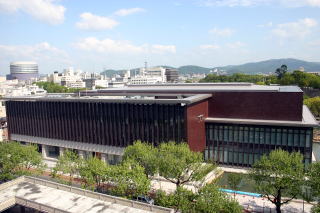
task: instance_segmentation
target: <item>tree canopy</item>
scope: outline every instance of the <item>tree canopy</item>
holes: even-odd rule
[[[40,87],[47,91],[49,93],[72,93],[80,91],[87,89],[85,88],[70,88],[56,84],[52,82],[36,82],[35,84]]]
[[[304,180],[304,164],[302,163],[303,157],[300,153],[295,152],[291,153],[279,149],[271,152],[268,156],[266,155],[262,156],[260,160],[255,163],[250,173],[250,177],[255,181],[256,187],[260,193],[266,196],[269,201],[276,205],[277,213],[281,213],[281,206],[289,202],[293,199],[297,197],[301,192],[301,186]],[[283,200],[283,199],[284,194],[289,199]]]
[[[22,145],[16,142],[9,142],[7,143],[0,143],[0,181],[6,181],[12,179],[16,176],[26,174],[30,174],[30,169],[37,170],[41,172],[46,167],[42,160],[41,154],[37,152],[37,147],[33,145]]]
[[[124,159],[130,159],[134,160],[140,164],[145,170],[148,175],[153,175],[157,173],[172,183],[176,184],[177,188],[189,182],[202,180],[207,174],[215,168],[215,165],[211,163],[204,163],[203,155],[199,152],[194,152],[190,150],[188,144],[184,143],[174,143],[176,142],[161,143],[158,147],[154,147],[151,145],[137,141],[132,146],[128,146],[125,150]]]

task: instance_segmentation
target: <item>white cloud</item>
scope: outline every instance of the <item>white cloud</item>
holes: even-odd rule
[[[315,40],[308,43],[310,46],[320,46],[320,40]]]
[[[0,66],[1,70],[8,70],[9,63],[13,61],[23,61],[28,60],[35,61],[39,63],[39,69],[40,73],[46,73],[50,72],[51,73],[53,69],[62,68],[65,66],[71,66],[72,62],[68,54],[64,51],[60,49],[53,46],[47,42],[42,42],[37,44],[31,45],[6,45],[0,44]]]
[[[134,54],[147,53],[175,53],[177,48],[173,45],[161,45],[157,44],[151,45],[146,44],[140,45],[135,45],[130,42],[131,41],[119,40],[115,40],[108,38],[100,40],[94,37],[89,37],[82,39],[74,44],[74,47],[80,49],[88,51],[92,51],[102,53],[119,53],[123,54],[128,53]]]
[[[273,5],[275,4],[284,6],[289,7],[302,7],[306,6],[315,7],[320,7],[320,0],[200,0],[199,3],[201,6],[210,7],[218,7],[216,6],[225,7],[249,7],[263,5]]]
[[[100,30],[111,29],[117,25],[118,25],[118,22],[110,18],[101,16],[98,16],[88,12],[87,12],[80,14],[81,21],[80,21],[76,23],[76,27],[83,30]]]
[[[152,48],[151,49],[153,53],[176,53],[176,47],[173,45],[152,45]]]
[[[142,8],[129,8],[127,9],[121,9],[115,12],[114,14],[118,16],[125,16],[130,15],[136,13],[144,12],[146,10]]]
[[[118,41],[107,38],[102,40],[100,40],[94,37],[90,37],[83,39],[73,45],[77,48],[89,51],[103,52],[118,53],[127,53],[131,52],[132,53],[136,53],[143,52],[145,48],[142,46],[136,46],[132,44],[128,41]]]
[[[212,29],[208,32],[216,36],[224,37],[228,37],[232,35],[232,33],[233,35],[235,31],[233,29],[227,28],[221,29],[216,28]]]
[[[304,18],[306,19],[301,19],[295,22],[284,23],[282,24],[278,24],[277,27],[272,30],[273,35],[283,38],[303,38],[307,35],[311,33],[313,28],[316,26],[317,26],[317,21],[313,19],[309,18]]]
[[[37,19],[54,25],[63,23],[64,19],[64,15],[66,8],[59,4],[55,4],[53,0],[0,0],[0,11],[3,11],[11,13],[21,11],[28,14]]]
[[[211,44],[207,45],[209,44],[205,45],[201,45],[200,48],[203,49],[218,49],[221,47],[218,45],[214,45],[216,44],[210,45]]]
[[[273,26],[273,22],[269,22],[265,24],[258,25],[258,27],[272,27]]]
[[[230,43],[229,42],[226,46],[232,49],[236,49],[246,46],[246,44],[242,42],[238,41],[236,42]]]

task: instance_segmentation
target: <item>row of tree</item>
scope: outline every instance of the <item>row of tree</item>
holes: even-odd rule
[[[202,154],[190,151],[188,145],[183,143],[177,144],[173,142],[163,143],[157,147],[137,141],[134,145],[126,147],[122,162],[117,165],[109,165],[97,158],[93,157],[86,159],[80,158],[75,152],[68,150],[63,153],[52,173],[54,177],[64,174],[69,176],[69,184],[77,177],[78,181],[86,188],[119,196],[131,198],[140,195],[147,195],[150,191],[151,178],[157,173],[176,185],[176,191],[169,195],[162,191],[156,191],[155,196],[156,204],[177,209],[183,212],[241,212],[241,208],[237,202],[227,197],[225,193],[220,192],[215,184],[206,185],[194,193],[182,187],[186,184],[197,181],[203,181],[203,177],[215,168],[214,164],[203,162]],[[257,190],[276,206],[277,212],[281,212],[281,206],[300,196],[305,200],[309,202],[315,198],[320,197],[320,163],[314,163],[306,167],[303,161],[303,156],[299,153],[276,150],[267,155],[265,155],[253,165],[249,176],[255,183]],[[0,180],[5,181],[24,174],[29,174],[35,171],[41,171],[45,168],[36,146],[23,146],[18,143],[0,143]],[[238,177],[231,177],[229,181],[233,189],[242,181]],[[319,212],[320,204],[314,207],[313,212]]]
[[[122,162],[116,165],[109,165],[97,158],[82,159],[75,153],[71,151],[66,151],[60,156],[57,164],[53,172],[53,176],[57,177],[62,174],[69,176],[69,184],[71,184],[76,175],[84,187],[97,191],[113,195],[129,198],[133,198],[142,195],[148,195],[150,192],[152,178],[157,174],[176,185],[176,189],[174,193],[168,195],[164,191],[160,190],[153,193],[155,204],[176,209],[183,212],[241,212],[241,206],[235,201],[226,196],[226,194],[219,191],[216,185],[208,185],[195,193],[182,187],[189,182],[201,181],[210,172],[217,166],[211,163],[204,163],[203,156],[200,152],[192,152],[189,148],[187,144],[170,142],[161,144],[157,147],[138,141],[131,146],[129,146],[125,149]]]
[[[81,91],[87,89],[85,88],[70,88],[56,84],[52,82],[36,82],[35,84],[40,87],[47,91],[49,93],[72,93]]]
[[[199,81],[202,82],[248,82],[263,85],[277,84],[284,85],[296,85],[300,87],[309,87],[317,89],[320,89],[320,76],[313,74],[308,73],[299,71],[287,72],[284,68],[282,69],[279,68],[277,75],[271,75],[267,76],[263,75],[253,75],[240,73],[236,73],[231,75],[223,75],[209,74],[204,78]]]

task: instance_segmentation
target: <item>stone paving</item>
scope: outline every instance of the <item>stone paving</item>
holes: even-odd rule
[[[64,211],[78,213],[87,213],[100,212],[117,213],[121,212],[134,213],[145,213],[150,212],[143,210],[101,200],[88,197],[65,191],[60,190],[45,186],[26,182],[22,182],[0,191],[0,203],[14,197],[21,197],[25,199],[56,208]]]
[[[271,212],[276,212],[275,207],[275,205],[273,204],[265,198],[259,198],[250,196],[242,195],[236,195],[236,199],[245,209],[250,210],[256,212],[266,212],[264,213]],[[304,212],[303,210],[303,204],[302,200],[293,200],[287,204],[282,206],[282,212],[289,213],[301,213],[303,212],[307,213],[311,212],[311,209],[313,205],[305,202],[304,205]],[[233,197],[233,194],[230,194],[231,197]]]

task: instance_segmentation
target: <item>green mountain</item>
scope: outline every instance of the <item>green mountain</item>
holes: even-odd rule
[[[204,74],[210,73],[208,72],[212,69],[211,68],[207,68],[198,66],[190,65],[186,65],[188,66],[182,66],[178,68],[177,68],[179,72],[179,74],[202,74],[206,73]]]
[[[301,67],[303,67],[307,72],[316,71],[320,71],[320,63],[316,62],[309,62],[301,60],[289,58],[285,59],[274,59],[258,62],[248,63],[240,65],[232,65],[220,67],[215,67],[220,70],[224,70],[225,71],[229,74],[236,73],[259,74],[263,74],[274,73],[277,68],[284,64],[287,65],[289,71],[297,70]]]
[[[302,67],[308,72],[316,71],[320,71],[320,62],[309,62],[296,59],[288,58],[286,59],[272,59],[264,61],[248,63],[240,65],[231,65],[219,67],[209,68],[198,66],[193,65],[189,65],[183,66],[176,68],[179,72],[179,74],[207,74],[211,70],[216,68],[224,71],[228,74],[238,73],[257,74],[263,74],[274,73],[277,68],[284,64],[288,66],[288,70],[291,71],[299,69]],[[109,69],[111,70],[106,70],[101,73],[106,75],[110,77],[115,74],[121,74],[126,70],[115,70]],[[139,72],[139,68],[135,68],[130,70],[132,75]],[[165,65],[161,65],[162,67],[167,68],[173,68],[175,67]]]

